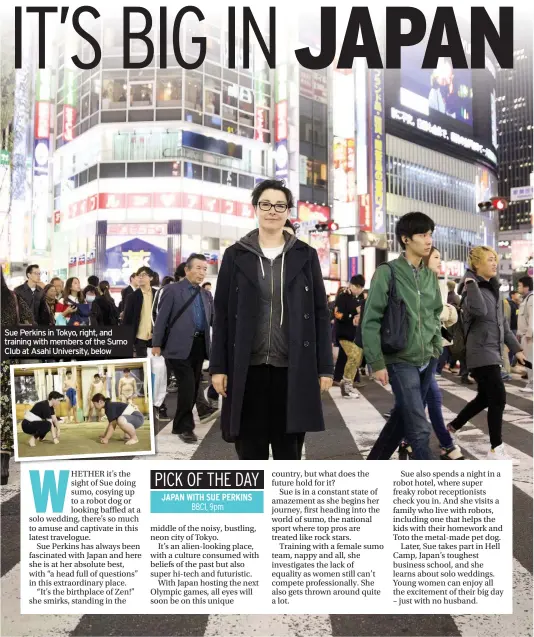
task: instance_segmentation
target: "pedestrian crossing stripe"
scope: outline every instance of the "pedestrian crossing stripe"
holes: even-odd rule
[[[172,615],[149,615],[145,617],[121,615],[104,616],[84,615],[20,615],[20,562],[2,576],[2,619],[1,634],[13,637],[61,637],[80,636],[95,637],[105,634],[127,635],[140,634],[150,635],[193,634],[204,637],[235,637],[252,634],[264,637],[330,637],[334,635],[369,635],[372,624],[372,634],[389,635],[407,634],[476,637],[528,636],[532,634],[532,575],[523,564],[531,563],[532,543],[528,547],[530,561],[513,558],[514,609],[511,615],[459,615],[421,616],[297,615],[208,615],[204,616]],[[363,388],[360,399],[342,399],[339,388],[333,388],[324,400],[333,402],[358,451],[358,457],[366,457],[385,423],[383,401],[365,397],[377,394],[377,385],[371,381],[367,389]],[[173,463],[179,460],[201,459],[202,446],[208,435],[216,434],[221,449],[233,448],[221,439],[217,421],[203,425],[197,422],[195,430],[200,440],[191,446],[171,433],[172,425],[168,424],[155,436],[157,456],[134,456],[133,461],[159,460]],[[526,527],[524,538],[514,532],[514,555],[518,545],[530,533],[529,520],[532,507],[532,456],[507,443],[509,454],[520,461],[520,465],[514,468],[514,484],[529,501],[528,511],[515,511],[514,516],[521,516],[517,523]],[[489,447],[489,438],[481,428],[469,423],[462,430],[457,441],[463,451],[474,460],[484,458]],[[453,396],[465,402],[471,400],[477,391],[470,386],[463,386],[445,378],[438,380],[446,402]],[[532,434],[532,415],[527,411],[508,404],[505,414],[507,422],[527,434]],[[9,484],[0,490],[1,502],[17,501],[20,489],[20,464],[11,462]],[[444,404],[443,413],[445,422],[450,422],[456,414]],[[393,403],[390,388],[378,388],[388,400],[388,409]],[[9,536],[3,533],[2,542],[9,542]],[[311,439],[322,434],[309,434]],[[334,452],[342,456],[342,449]]]

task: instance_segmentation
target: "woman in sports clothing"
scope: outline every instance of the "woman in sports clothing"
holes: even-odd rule
[[[50,431],[54,444],[58,444],[60,435],[59,422],[55,414],[55,410],[59,405],[64,396],[55,390],[49,393],[47,400],[39,401],[29,410],[24,415],[21,425],[22,431],[26,434],[30,436],[28,443],[30,447],[35,447],[38,440],[42,441]]]
[[[112,436],[117,426],[124,432],[125,445],[133,445],[139,442],[137,437],[136,430],[144,424],[144,416],[135,405],[121,402],[113,402],[102,394],[97,394],[92,397],[92,402],[97,410],[104,409],[107,418],[109,422],[105,432],[100,438],[101,444],[108,444],[109,440]]]

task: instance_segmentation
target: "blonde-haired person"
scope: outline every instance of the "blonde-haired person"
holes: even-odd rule
[[[478,385],[476,398],[466,405],[448,427],[450,433],[455,433],[472,418],[487,408],[488,412],[487,418],[491,447],[486,459],[495,460],[510,460],[502,442],[502,419],[506,401],[506,390],[501,374],[504,344],[514,353],[520,363],[524,363],[525,358],[520,345],[511,330],[504,314],[503,304],[499,292],[500,285],[497,276],[498,255],[493,248],[485,246],[479,246],[470,251],[468,263],[469,267],[458,289],[464,301],[463,308],[466,333],[466,355],[467,365]]]

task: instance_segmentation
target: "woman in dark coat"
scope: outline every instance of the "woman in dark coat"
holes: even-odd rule
[[[210,364],[213,386],[224,399],[221,418],[222,437],[228,442],[234,442],[240,459],[268,459],[270,445],[274,459],[300,459],[305,433],[325,430],[320,391],[326,391],[332,386],[333,364],[329,310],[317,251],[283,229],[293,202],[292,194],[281,181],[267,180],[260,183],[252,193],[252,203],[256,210],[260,229],[251,232],[225,251],[218,278],[215,299],[215,316]]]

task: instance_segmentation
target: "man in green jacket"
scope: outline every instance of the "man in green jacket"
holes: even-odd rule
[[[424,214],[417,211],[401,216],[396,226],[396,235],[400,244],[404,246],[404,254],[389,263],[394,269],[398,296],[405,301],[408,326],[406,348],[394,354],[383,355],[381,344],[381,325],[388,302],[388,290],[391,272],[387,264],[378,267],[373,277],[365,310],[362,329],[365,358],[372,368],[376,378],[384,386],[390,383],[395,397],[395,407],[367,459],[389,459],[404,436],[413,448],[413,459],[430,460],[435,459],[429,447],[431,425],[427,420],[424,406],[427,391],[439,357],[442,351],[442,342],[440,316],[442,309],[442,299],[436,275],[422,263],[423,257],[428,256],[432,246],[433,220]]]

